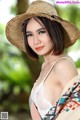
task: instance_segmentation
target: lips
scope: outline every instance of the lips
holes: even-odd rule
[[[34,48],[38,51],[42,50],[44,47],[45,46],[42,46]]]

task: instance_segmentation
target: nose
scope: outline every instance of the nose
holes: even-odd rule
[[[34,40],[33,41],[35,45],[41,43],[41,42],[38,35],[34,35],[34,39],[33,37]]]

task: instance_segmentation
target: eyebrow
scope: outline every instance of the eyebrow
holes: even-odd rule
[[[36,30],[38,32],[42,30],[46,30],[46,28],[40,28]],[[26,31],[26,34],[31,33],[33,32],[30,31]]]
[[[37,31],[37,32],[42,30],[46,30],[46,28],[39,28]]]

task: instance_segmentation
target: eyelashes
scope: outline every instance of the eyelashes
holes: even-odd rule
[[[27,33],[29,34],[26,34],[27,38],[33,36],[31,33]]]
[[[38,30],[38,35],[40,35],[46,33],[46,30],[40,30],[39,32]],[[31,33],[26,33],[27,38],[32,37],[34,35]]]
[[[43,34],[46,33],[46,30],[41,30],[43,31],[39,31],[39,34]]]

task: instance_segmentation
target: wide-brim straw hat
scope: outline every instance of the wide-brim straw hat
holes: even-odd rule
[[[57,21],[57,22],[61,23],[61,24],[67,33],[68,34],[67,36],[65,32],[65,48],[66,48],[74,44],[79,37],[80,39],[80,32],[78,28],[76,26],[69,22],[60,18],[58,15],[56,10],[54,6],[51,4],[47,2],[43,1],[40,0],[39,2],[39,0],[37,1],[32,2],[26,12],[26,13],[18,15],[10,20],[7,24],[6,29],[6,34],[7,38],[10,42],[11,43],[18,48],[25,52],[26,52],[25,48],[24,41],[23,33],[21,27],[22,29],[22,24],[24,21],[25,20],[32,17],[39,16],[48,18],[53,21]]]

